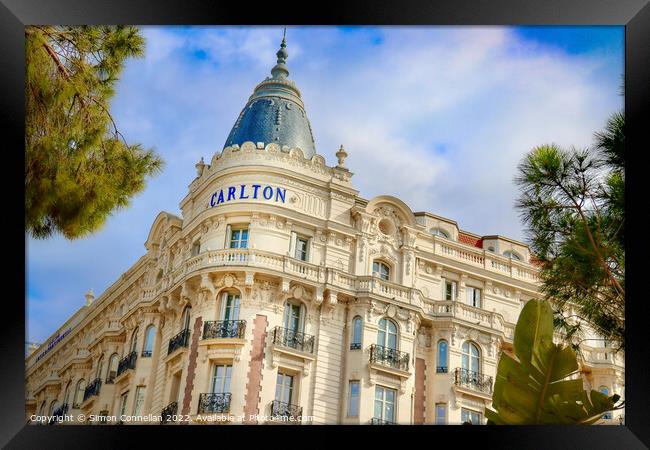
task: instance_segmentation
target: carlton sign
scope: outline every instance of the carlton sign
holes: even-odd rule
[[[227,202],[235,200],[250,199],[256,199],[284,203],[286,198],[286,188],[282,188],[268,185],[254,184],[251,185],[245,184],[234,186],[230,186],[215,192],[211,195],[209,203],[211,208]]]

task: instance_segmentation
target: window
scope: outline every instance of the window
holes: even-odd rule
[[[608,387],[604,386],[601,386],[599,389],[600,392],[608,396],[609,396],[609,391]],[[613,419],[612,418],[612,414],[611,412],[607,412],[603,414],[602,419],[609,420]]]
[[[361,317],[358,316],[353,319],[352,324],[352,338],[350,346],[350,349],[353,350],[361,349],[362,341],[362,331],[363,325]]]
[[[373,264],[373,276],[377,276],[384,280],[388,281],[390,277],[390,270],[389,266],[384,263],[380,261],[374,261]]]
[[[375,391],[374,418],[380,420],[388,422],[395,422],[395,406],[396,390],[390,389],[377,385]]]
[[[109,364],[107,376],[106,381],[108,383],[112,383],[114,379],[117,375],[117,372],[119,364],[119,357],[117,353],[115,353],[110,357],[109,362]]]
[[[377,345],[392,349],[397,349],[397,328],[396,324],[392,321],[388,319],[381,319],[379,323],[378,333],[377,340]]]
[[[285,303],[284,320],[284,328],[291,331],[296,332],[301,332],[303,324],[302,323],[302,304],[298,304],[290,302]]]
[[[121,395],[120,406],[120,416],[125,415],[126,413],[126,409],[128,397],[128,391]]]
[[[503,255],[512,259],[519,261],[521,260],[521,257],[516,253],[512,251],[508,250],[503,252]]]
[[[54,412],[54,407],[56,403],[57,400],[55,398],[50,404],[48,411],[48,416],[52,416],[53,410]]]
[[[457,285],[455,281],[444,279],[443,286],[443,296],[444,300],[453,301],[456,299]]]
[[[103,369],[104,359],[103,355],[101,355],[98,362],[97,366],[96,377],[97,378],[101,379],[102,377]]]
[[[360,381],[349,381],[349,390],[348,413],[348,417],[359,417],[360,388]]]
[[[86,383],[84,379],[82,379],[78,381],[75,392],[74,403],[73,408],[78,408],[81,404],[83,401],[84,394],[86,386]]]
[[[291,375],[282,372],[278,372],[276,383],[276,387],[275,400],[288,404],[292,404],[293,399],[294,381],[294,377]]]
[[[480,425],[481,423],[481,413],[474,411],[462,408],[461,411],[461,422],[464,423],[468,422],[474,425]]]
[[[68,384],[67,384],[64,392],[63,403],[69,405],[69,400],[71,384],[71,381],[69,381]]]
[[[307,261],[308,257],[308,253],[309,239],[307,238],[298,236],[296,239],[295,252],[295,258],[303,261]]]
[[[133,415],[136,416],[141,415],[142,411],[142,408],[144,400],[144,395],[146,386],[138,386],[136,389],[134,405],[133,411]]]
[[[139,329],[138,330],[137,326],[132,335],[131,342],[130,351],[132,352],[136,351],[137,347],[137,336]]]
[[[248,236],[248,228],[232,228],[230,235],[230,243],[229,248],[235,249],[240,248],[242,249],[247,248]]]
[[[480,373],[480,356],[479,350],[477,345],[468,341],[462,344],[462,368],[468,371],[473,372],[477,374]]]
[[[230,385],[232,370],[232,365],[220,364],[222,365],[215,365],[213,371],[211,383],[211,393],[230,393]]]
[[[228,292],[224,292],[222,298],[220,316],[224,321],[234,321],[238,320],[239,311],[240,307],[240,296],[238,293]]]
[[[189,329],[190,325],[190,318],[191,308],[190,306],[186,306],[183,311],[181,322],[181,331]]]
[[[446,412],[447,408],[445,403],[439,403],[435,405],[435,424],[438,425],[445,425],[446,423]]]
[[[200,249],[201,245],[199,240],[198,240],[194,242],[193,242],[191,250],[191,257],[196,256],[200,253]]]
[[[466,289],[466,300],[468,305],[480,308],[481,306],[481,290],[477,288],[467,286]]]
[[[155,337],[155,329],[154,325],[149,325],[145,332],[145,340],[142,353],[142,357],[151,357],[152,355]]]
[[[448,345],[446,340],[439,340],[437,347],[437,362],[436,373],[448,373]]]
[[[430,230],[433,235],[439,236],[444,238],[449,239],[449,234],[439,228],[434,228]]]

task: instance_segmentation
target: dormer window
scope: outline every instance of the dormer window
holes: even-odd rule
[[[506,257],[510,258],[514,260],[521,261],[522,258],[516,253],[512,251],[508,250],[503,253],[503,255]]]
[[[383,280],[389,281],[390,277],[390,267],[386,264],[380,261],[374,261],[373,264],[373,276],[377,276]]]
[[[430,230],[433,235],[442,237],[448,239],[449,239],[449,234],[441,229],[439,228],[433,228]]]

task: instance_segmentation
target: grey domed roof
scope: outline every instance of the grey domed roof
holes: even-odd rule
[[[259,83],[240,114],[231,131],[224,146],[241,145],[247,141],[268,143],[275,143],[281,146],[298,147],[302,150],[305,157],[309,159],[316,154],[314,141],[310,124],[306,114],[300,92],[293,81],[287,79],[289,72],[285,63],[288,55],[286,49],[286,42],[284,37],[280,49],[276,54],[278,59],[271,72],[272,76]]]

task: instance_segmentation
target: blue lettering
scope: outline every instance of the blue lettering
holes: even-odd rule
[[[211,207],[214,207],[215,205],[214,201],[217,194],[216,192],[211,196],[210,203]]]
[[[240,198],[241,199],[246,199],[250,197],[248,196],[244,196],[245,192],[245,186],[247,185],[241,185]]]
[[[235,192],[236,188],[234,187],[229,187],[228,190],[228,196],[227,201],[231,201],[230,200],[235,198]]]
[[[257,198],[257,194],[258,190],[261,186],[262,185],[253,185],[254,190],[253,193],[253,198],[255,199]]]
[[[266,186],[263,191],[263,195],[266,200],[271,199],[273,195],[273,188],[270,186]],[[267,197],[267,193],[268,191],[268,195]]]
[[[223,203],[224,201],[224,197],[223,190],[220,190],[217,201],[217,204]]]
[[[276,188],[276,197],[275,201],[277,202],[280,197],[281,199],[283,204],[285,202],[286,188]]]

